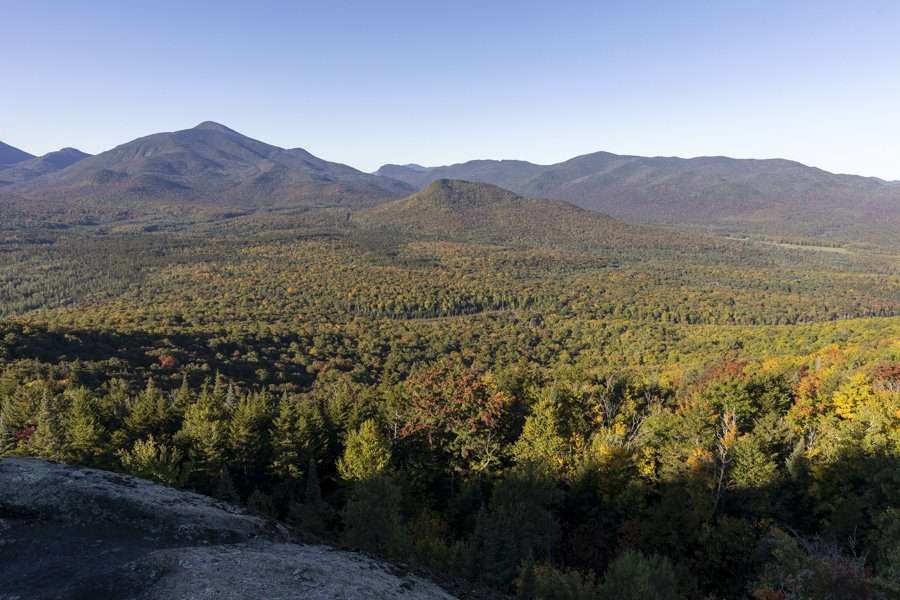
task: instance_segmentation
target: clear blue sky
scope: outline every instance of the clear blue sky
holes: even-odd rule
[[[95,153],[147,133],[185,128],[207,119],[219,121],[251,136],[286,147],[301,146],[322,157],[370,170],[385,162],[443,164],[477,158],[518,158],[547,163],[598,150],[646,155],[788,157],[831,170],[900,179],[900,1],[740,1],[506,2],[498,0],[470,2],[213,1],[0,0],[0,139],[36,154],[69,145]]]

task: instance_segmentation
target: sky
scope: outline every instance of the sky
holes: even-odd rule
[[[385,163],[448,164],[478,158],[514,158],[547,164],[598,150],[652,156],[726,155],[743,158],[789,158],[829,170],[900,180],[900,3],[895,0],[821,1],[545,1],[414,2],[274,1],[0,0],[0,140],[37,155],[69,145],[94,154],[148,133],[184,129],[214,119],[252,137],[283,147],[302,147],[319,156],[370,171]]]

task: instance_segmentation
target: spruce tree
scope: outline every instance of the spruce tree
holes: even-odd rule
[[[81,388],[70,394],[70,407],[66,424],[68,444],[67,458],[77,463],[90,464],[103,452],[102,443],[102,433],[95,412],[93,401],[86,389]]]
[[[343,456],[338,462],[337,469],[342,478],[349,481],[356,481],[368,479],[378,476],[386,469],[391,457],[390,449],[387,442],[378,430],[375,420],[370,419],[363,422],[359,428],[348,435]]]
[[[264,393],[252,393],[240,399],[234,408],[228,427],[230,458],[236,469],[236,474],[243,489],[252,489],[261,483],[260,478],[264,473],[265,467],[269,462],[269,437],[271,422],[268,396]]]
[[[185,411],[182,428],[177,437],[187,443],[191,469],[191,484],[200,490],[209,492],[216,483],[221,469],[226,464],[228,441],[227,416],[221,403],[204,388],[196,402]]]
[[[48,460],[58,461],[62,459],[64,449],[63,430],[59,422],[57,409],[53,398],[49,392],[45,390],[40,402],[36,429],[30,440],[30,449],[35,455]]]
[[[273,423],[272,440],[273,453],[272,464],[272,470],[275,475],[284,479],[299,479],[302,475],[300,452],[298,444],[299,433],[298,420],[295,404],[289,400],[286,391],[279,405],[279,411]]]

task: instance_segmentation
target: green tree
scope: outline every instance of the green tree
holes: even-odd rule
[[[156,481],[163,484],[173,486],[179,483],[181,472],[180,468],[182,456],[181,452],[176,448],[159,442],[151,435],[147,439],[135,441],[131,448],[117,451],[117,455],[122,466],[125,471],[135,476]]]
[[[37,416],[37,423],[36,428],[29,441],[29,448],[35,455],[50,460],[56,461],[64,459],[64,431],[59,419],[59,410],[55,398],[46,390],[41,399]]]
[[[191,469],[191,478],[194,485],[205,491],[211,491],[218,477],[222,467],[226,464],[228,443],[227,414],[224,409],[223,400],[203,389],[196,402],[187,408],[178,438],[187,443]]]
[[[544,396],[532,408],[531,414],[526,418],[521,435],[513,447],[513,456],[518,464],[530,463],[543,470],[547,473],[558,474],[564,472],[568,462],[568,454],[570,446],[562,432],[557,404],[550,396]]]
[[[265,474],[265,467],[270,461],[269,435],[271,424],[270,404],[268,395],[264,393],[252,393],[241,398],[233,409],[228,426],[228,438],[231,464],[236,468],[236,474],[243,489],[251,489],[262,484],[261,476]]]
[[[96,413],[96,409],[94,400],[85,388],[79,388],[67,394],[69,402],[69,409],[66,421],[67,436],[67,458],[73,462],[84,464],[90,464],[103,453],[102,432]]]
[[[361,424],[359,428],[348,435],[343,456],[339,459],[337,466],[338,472],[342,478],[348,481],[358,481],[373,478],[383,473],[390,462],[391,454],[389,444],[381,434],[375,421],[369,418]]]

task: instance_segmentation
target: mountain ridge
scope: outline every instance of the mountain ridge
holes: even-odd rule
[[[23,182],[64,169],[79,161],[92,156],[74,148],[68,147],[37,157],[22,161],[6,167],[0,167],[0,185],[10,185]]]
[[[517,160],[478,160],[438,167],[412,170],[399,165],[383,165],[376,173],[404,181],[420,189],[435,179],[450,177],[499,185],[522,195],[559,199],[627,221],[653,224],[714,226],[728,229],[830,236],[846,233],[859,238],[869,231],[888,236],[900,225],[900,186],[877,178],[837,174],[786,159],[739,159],[722,156],[688,158],[670,157],[645,157],[596,152],[549,165],[541,165]]]
[[[363,205],[408,194],[413,189],[405,183],[361,172],[349,166],[320,159],[302,148],[284,149],[246,136],[218,123],[206,121],[190,129],[150,134],[125,143],[60,170],[12,186],[13,191],[24,197],[65,200],[78,199],[100,200],[135,199],[157,201],[184,201],[255,205],[295,205],[334,204]]]

